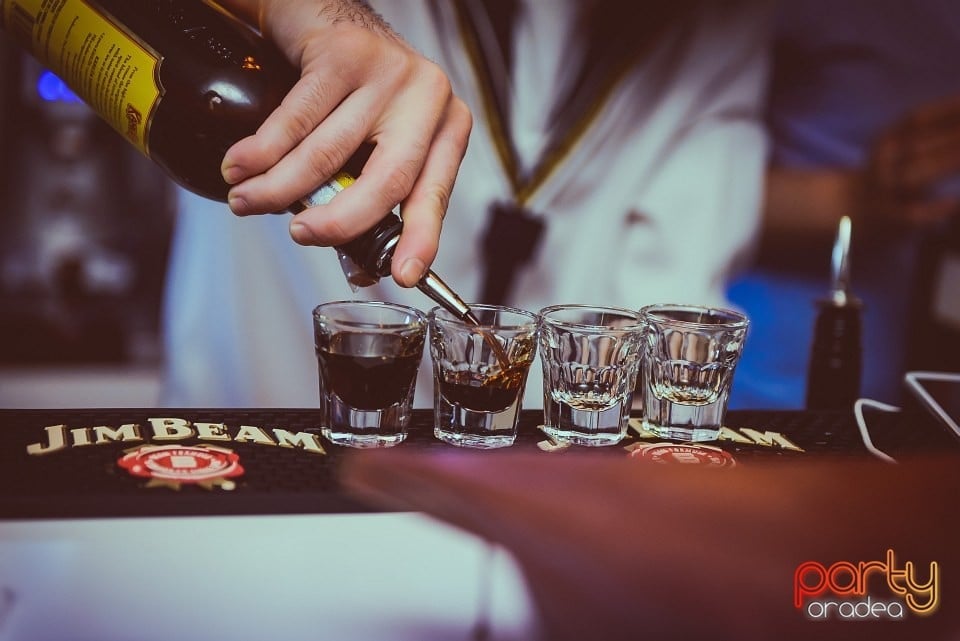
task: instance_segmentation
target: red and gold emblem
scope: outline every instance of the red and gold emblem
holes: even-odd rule
[[[244,470],[239,462],[239,455],[228,449],[210,445],[146,445],[128,451],[117,462],[119,466],[127,470],[131,475],[151,479],[145,487],[166,487],[179,490],[182,484],[195,484],[208,490],[217,487],[227,490],[233,490],[236,486],[235,482],[229,479],[243,474]]]
[[[736,465],[736,461],[731,453],[715,446],[700,444],[680,444],[663,442],[665,443],[639,443],[628,446],[629,457],[659,463],[676,463],[702,465],[710,467],[731,467]]]

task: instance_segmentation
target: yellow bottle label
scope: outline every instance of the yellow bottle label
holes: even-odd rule
[[[148,135],[151,119],[162,93],[157,76],[160,56],[125,31],[93,3],[82,0],[0,0],[0,16],[4,27],[104,119],[144,153],[148,153]]]
[[[305,208],[314,207],[327,204],[339,193],[354,183],[355,181],[354,177],[344,172],[340,172],[321,185],[313,192],[301,199],[300,202]]]

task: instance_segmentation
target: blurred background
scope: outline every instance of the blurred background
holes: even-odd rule
[[[159,317],[164,275],[173,220],[173,188],[165,174],[110,129],[56,77],[16,49],[0,34],[0,265],[0,405],[6,407],[156,405],[161,357]]]
[[[901,400],[903,372],[910,369],[960,370],[960,78],[949,55],[960,40],[960,13],[954,4],[931,0],[907,4],[890,0],[808,1],[783,3],[773,41],[766,122],[771,145],[763,234],[743,271],[728,283],[729,302],[751,316],[751,328],[732,392],[731,408],[803,409],[807,367],[820,300],[829,295],[831,254],[839,215],[854,215],[851,292],[863,300],[863,396],[894,404]],[[162,172],[104,124],[55,77],[5,40],[0,34],[0,407],[150,407],[158,403],[163,362],[160,323],[164,281],[175,217],[175,188]],[[891,160],[876,143],[884,139],[900,145]],[[909,170],[920,176],[907,190],[900,179]],[[886,159],[893,170],[886,183],[878,173]]]

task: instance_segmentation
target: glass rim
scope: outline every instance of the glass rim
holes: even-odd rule
[[[748,328],[750,321],[744,313],[724,307],[715,307],[703,305],[687,304],[658,303],[644,306],[639,311],[644,319],[651,318],[663,322],[669,322],[691,327],[706,329],[722,327],[732,329]],[[715,318],[717,322],[704,322],[675,318],[666,314],[670,312],[680,312],[699,313],[706,316]]]
[[[643,323],[640,314],[637,310],[624,307],[586,304],[558,304],[548,306],[541,309],[538,314],[538,321],[557,327],[594,331],[629,331],[643,328]],[[576,322],[552,318],[548,315],[563,310],[593,311],[619,314],[625,317],[633,318],[636,323],[620,327]]]
[[[421,310],[405,304],[376,300],[353,300],[339,300],[322,303],[312,309],[312,317],[315,323],[322,317],[326,317],[346,327],[362,328],[366,330],[405,328],[413,328],[425,326],[427,322],[427,317]],[[373,323],[369,321],[361,321],[350,319],[343,319],[323,313],[325,310],[337,307],[358,307],[385,309],[396,312],[409,314],[412,318],[406,322],[395,322]]]
[[[442,306],[438,305],[434,307],[428,312],[427,317],[429,322],[437,321],[454,326],[470,329],[491,330],[514,330],[535,329],[537,325],[537,314],[520,308],[502,305],[478,303],[468,303],[467,307],[471,310],[487,310],[501,312],[507,312],[528,318],[529,322],[518,324],[485,324],[473,325],[454,315],[448,310]]]

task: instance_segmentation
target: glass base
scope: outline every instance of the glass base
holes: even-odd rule
[[[626,431],[606,432],[595,432],[587,433],[580,431],[565,430],[548,426],[544,426],[542,431],[552,439],[557,442],[589,447],[602,447],[615,445],[621,442],[626,435]]]
[[[544,432],[554,440],[559,442],[589,447],[600,447],[616,445],[626,436],[631,398],[629,394],[624,399],[605,409],[595,410],[578,409],[565,402],[558,401],[551,397],[546,399]]]
[[[727,406],[727,391],[721,393],[713,403],[695,405],[674,402],[658,397],[650,386],[647,386],[644,397],[643,420],[643,428],[662,438],[683,441],[713,441],[718,439]]]
[[[718,439],[720,432],[720,427],[697,427],[688,425],[684,426],[658,425],[653,423],[647,419],[643,419],[643,428],[661,438],[690,442],[713,441]]]
[[[487,436],[447,431],[436,428],[433,433],[437,439],[446,443],[457,446],[478,449],[494,449],[512,446],[515,441],[515,435],[507,435]]]
[[[335,445],[364,449],[392,447],[402,442],[407,438],[407,426],[410,420],[411,411],[407,403],[399,403],[380,409],[364,410],[351,407],[332,393],[328,407],[329,415],[329,424],[321,428],[322,435]]]
[[[321,431],[324,437],[336,445],[361,449],[385,448],[397,445],[405,440],[408,434],[404,433],[380,434],[360,433],[339,431],[324,427]]]
[[[475,411],[450,402],[440,394],[435,401],[434,434],[437,439],[452,445],[477,449],[493,449],[511,446],[515,442],[520,406],[519,395],[508,407],[498,411]]]

